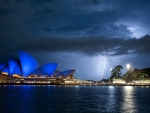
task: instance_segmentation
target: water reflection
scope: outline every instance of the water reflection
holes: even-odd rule
[[[14,86],[1,86],[0,89],[0,109],[1,113],[83,113],[137,113],[135,112],[143,113],[148,113],[150,110],[149,104],[150,100],[149,96],[150,94],[150,88],[149,88],[145,86],[143,87],[139,86],[135,87],[129,86],[103,86],[99,87],[95,86],[88,87],[90,86],[55,86],[51,85],[45,86],[20,86],[16,85]]]
[[[115,97],[115,86],[109,86],[108,89],[108,103],[106,104],[107,108],[107,110],[108,112],[114,109],[115,109],[115,102],[116,104]]]
[[[135,90],[134,92],[135,88],[132,86],[126,86],[124,87],[123,88],[123,100],[121,110],[122,111],[125,113],[133,113],[137,112],[136,107],[135,98],[134,94]]]

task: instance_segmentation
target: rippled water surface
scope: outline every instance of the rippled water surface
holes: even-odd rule
[[[117,87],[113,86],[55,86],[51,85],[47,86],[15,86],[11,85],[13,86],[0,86],[0,113],[150,113],[150,87],[146,86],[140,86],[136,87],[130,86],[119,86]]]

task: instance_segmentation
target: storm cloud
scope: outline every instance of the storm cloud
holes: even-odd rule
[[[52,0],[14,0],[7,2],[4,0],[0,0],[0,33],[1,37],[11,38],[12,37],[36,38],[43,36],[44,37],[69,37],[67,36],[73,37],[96,36],[101,36],[113,38],[121,37],[124,38],[131,38],[135,37],[139,38],[149,33],[149,21],[150,17],[149,12],[150,9],[148,5],[150,1],[144,0],[146,1],[130,0],[123,1],[117,0],[112,1],[110,0],[83,0],[79,1],[73,0],[72,1],[66,0],[61,1],[61,0],[56,1]]]
[[[119,38],[115,38],[97,37],[85,37],[69,38],[65,37],[61,38],[51,37],[43,38],[39,38],[35,40],[28,40],[21,44],[23,45],[7,47],[5,49],[1,49],[1,51],[5,51],[16,50],[21,49],[29,51],[42,52],[69,52],[80,53],[91,56],[98,55],[106,55],[113,56],[117,55],[134,54],[139,54],[150,55],[150,50],[149,45],[150,39],[150,35],[147,35],[138,39],[136,38],[127,39]]]
[[[6,52],[12,50],[24,49],[27,50],[41,52],[43,51],[48,52],[63,52],[61,51],[69,52],[82,53],[86,55],[93,55],[104,54],[111,55],[136,54],[144,54],[149,55],[149,50],[148,46],[149,38],[149,33],[150,29],[149,22],[150,17],[149,13],[150,7],[148,6],[149,2],[148,0],[143,1],[135,0],[128,0],[124,1],[116,0],[113,1],[109,0],[83,0],[79,1],[73,0],[72,1],[66,0],[63,1],[59,0],[58,1],[52,0],[14,0],[7,2],[4,0],[0,0],[0,40],[1,38],[0,47],[0,51],[4,51]]]

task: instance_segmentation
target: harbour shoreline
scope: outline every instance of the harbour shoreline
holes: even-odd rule
[[[74,86],[78,85],[79,86],[150,86],[150,84],[64,84],[50,83],[0,83],[0,86],[9,85],[59,85],[63,86],[67,85],[70,86],[68,85],[72,86],[70,85]]]

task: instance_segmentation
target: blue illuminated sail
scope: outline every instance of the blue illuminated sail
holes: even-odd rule
[[[40,67],[49,75],[47,76],[52,76],[52,75],[57,68],[59,64],[57,63],[50,63],[46,64]]]
[[[63,76],[63,73],[61,71],[55,70],[53,74],[53,76],[59,77],[57,76]]]
[[[68,76],[73,74],[73,72],[74,74],[76,70],[67,70],[62,72],[65,77],[69,77]]]
[[[32,56],[25,52],[20,50],[18,53],[19,53],[19,56],[21,64],[23,75],[25,77],[26,77],[32,72],[39,67],[39,64],[37,62]]]
[[[3,70],[6,65],[6,63],[0,63],[0,72]]]
[[[47,75],[48,77],[48,74],[40,67],[36,69],[30,74],[34,75],[41,76],[46,76]]]
[[[9,66],[7,64],[2,71],[3,72],[10,74],[9,73]]]
[[[23,76],[21,68],[18,64],[13,73],[13,74],[17,74]]]
[[[9,66],[9,75],[12,76],[14,74],[17,74],[22,75],[20,65],[20,61],[17,59],[13,58],[9,58],[8,62]],[[14,73],[14,72],[15,72],[16,73]]]

